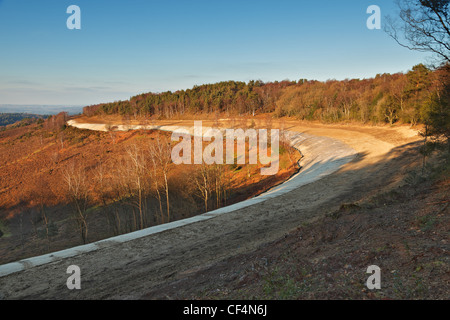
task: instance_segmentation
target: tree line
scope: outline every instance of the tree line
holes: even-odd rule
[[[43,119],[47,117],[45,116],[32,114],[24,113],[0,113],[0,127],[5,126],[19,122],[21,122],[16,125],[19,126],[24,126],[36,121],[36,119],[42,120]]]
[[[263,113],[272,113],[277,117],[289,116],[304,120],[319,120],[323,122],[355,121],[378,124],[385,123],[392,124],[399,122],[414,125],[426,122],[433,104],[439,103],[448,97],[445,91],[445,81],[448,70],[447,66],[432,70],[420,63],[406,73],[380,74],[373,78],[319,81],[302,79],[295,81],[288,81],[264,83],[260,81],[240,82],[231,81],[197,86],[191,89],[173,92],[155,93],[148,93],[135,96],[128,100],[85,107],[83,111],[86,116],[118,114],[133,119],[139,119],[151,117],[162,118],[171,118],[188,114],[207,114],[244,115],[252,116]]]

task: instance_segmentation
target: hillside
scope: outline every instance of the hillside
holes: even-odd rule
[[[412,172],[408,176],[405,185],[397,189],[385,192],[364,201],[352,203],[342,203],[340,208],[310,223],[304,223],[282,237],[251,252],[235,256],[212,265],[208,265],[155,288],[144,294],[141,299],[231,300],[237,299],[254,300],[306,300],[315,299],[401,300],[448,299],[450,282],[449,239],[450,213],[450,170],[448,161],[435,165],[425,176]],[[368,277],[365,271],[371,262],[381,267],[381,290],[369,291],[364,285]]]
[[[259,174],[260,165],[231,165],[209,168],[192,165],[173,165],[170,160],[170,134],[157,131],[99,132],[64,126],[64,113],[40,123],[8,128],[0,134],[0,264],[59,250],[189,217],[252,197],[285,180],[298,171],[297,161],[301,155],[287,146],[280,156],[280,170],[276,176],[264,177]],[[204,174],[208,175],[208,199],[204,198],[196,182]]]
[[[306,314],[303,305],[308,303],[316,316],[328,311],[335,317],[338,309],[318,306],[316,300],[450,300],[450,0],[340,1],[105,1],[0,1],[0,300],[145,300],[146,316],[161,314],[168,318],[241,318],[288,319]],[[131,311],[115,303],[106,309],[118,316],[115,306],[130,315]],[[87,316],[87,309],[80,308],[74,311]],[[411,312],[421,307],[415,302]]]
[[[0,127],[3,127],[9,125],[14,124],[17,122],[21,122],[16,125],[19,126],[26,125],[37,119],[44,119],[46,116],[24,113],[0,113]]]
[[[447,207],[438,204],[426,208],[440,210],[436,213],[426,212],[419,213],[406,206],[398,213],[398,207],[394,207],[395,216],[384,206],[400,201],[406,205],[416,206],[418,202],[405,201],[418,193],[404,192],[410,180],[418,178],[412,173],[421,167],[423,159],[419,151],[423,142],[414,131],[406,127],[371,127],[356,125],[326,125],[286,119],[285,124],[290,130],[341,140],[359,152],[357,157],[326,177],[292,190],[278,197],[197,223],[193,223],[164,232],[153,234],[125,243],[111,243],[96,251],[71,257],[71,261],[83,269],[84,290],[70,293],[70,298],[83,299],[110,298],[114,299],[192,297],[251,297],[245,286],[251,291],[255,289],[254,297],[325,297],[322,290],[323,271],[336,267],[329,283],[335,284],[337,291],[353,284],[356,290],[363,285],[360,281],[365,275],[366,265],[379,264],[385,273],[404,270],[403,265],[396,265],[398,243],[410,244],[410,234],[404,236],[413,221],[416,228],[437,234],[429,241],[427,233],[416,240],[417,247],[411,248],[412,255],[405,258],[411,268],[425,271],[435,270],[430,276],[431,282],[420,275],[422,283],[430,283],[430,294],[448,265],[442,258],[442,248],[444,236],[447,226],[445,218]],[[62,259],[1,278],[2,295],[6,298],[35,298],[68,297],[69,293],[58,284],[65,279],[66,260]],[[400,293],[396,296],[391,294],[392,283],[377,295],[356,295],[354,290],[331,292],[328,297],[362,298],[369,297],[408,297],[408,290],[418,290],[409,284],[411,272],[395,273],[399,283],[407,283],[407,287],[395,287]],[[428,252],[422,269],[415,262],[415,252]],[[433,196],[436,203],[446,198],[447,189],[442,189]],[[353,270],[348,282],[341,283],[338,274],[349,274]],[[298,261],[309,251],[314,261]],[[303,278],[294,267],[297,262],[305,271]],[[176,125],[177,121],[161,121],[154,124],[165,125]],[[314,150],[309,150],[305,159],[314,159]],[[262,273],[257,260],[262,262],[262,267],[270,273]],[[310,273],[308,267],[319,268],[317,273]],[[342,238],[356,241],[343,245]],[[223,284],[222,279],[230,279],[229,287]],[[350,260],[344,265],[330,263],[334,261],[344,263],[346,259]],[[242,273],[241,266],[254,271]],[[320,248],[327,249],[327,255],[321,255]],[[395,247],[385,247],[385,243],[395,243]],[[17,285],[17,277],[21,277],[23,285]],[[411,216],[402,216],[401,212],[411,212]],[[42,281],[46,283],[45,290],[40,290]],[[235,279],[236,273],[244,276]],[[180,121],[183,126],[190,121]],[[302,150],[308,151],[306,143]],[[360,251],[363,260],[358,260]],[[429,251],[430,245],[437,247]],[[435,295],[446,295],[441,291]],[[273,126],[280,125],[274,120]]]

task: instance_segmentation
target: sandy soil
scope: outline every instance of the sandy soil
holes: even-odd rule
[[[120,244],[60,261],[55,262],[0,278],[0,299],[139,299],[162,284],[189,276],[196,271],[242,253],[251,252],[272,241],[279,239],[302,224],[318,219],[339,208],[341,204],[357,201],[398,185],[402,180],[404,173],[417,158],[417,152],[408,152],[420,139],[413,131],[405,127],[365,127],[354,125],[326,125],[286,121],[282,123],[273,123],[274,127],[282,124],[285,129],[338,139],[347,144],[358,152],[358,156],[339,170],[323,179],[299,188],[273,199],[198,223],[196,223],[130,242]],[[79,265],[82,273],[82,290],[69,291],[66,286],[67,277],[66,270],[69,265]],[[167,125],[190,125],[192,121],[157,122]],[[213,123],[204,122],[205,126]]]

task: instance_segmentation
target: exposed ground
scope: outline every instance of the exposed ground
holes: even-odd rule
[[[448,299],[450,295],[449,235],[450,227],[450,180],[447,172],[447,178],[436,182],[415,180],[418,176],[410,175],[407,184],[394,190],[383,193],[363,202],[343,204],[339,209],[311,223],[305,223],[284,237],[262,246],[254,251],[232,257],[211,266],[206,266],[198,270],[190,270],[178,278],[155,288],[144,295],[141,299],[201,299],[254,299],[259,300],[276,299]],[[381,290],[370,290],[364,285],[370,275],[366,273],[367,267],[373,263],[381,268]]]
[[[404,184],[408,171],[416,167],[422,159],[416,149],[420,143],[417,134],[406,127],[366,127],[354,125],[325,125],[287,121],[273,125],[283,125],[287,129],[340,139],[360,153],[357,158],[329,176],[276,198],[205,221],[97,251],[23,271],[0,279],[0,297],[7,299],[113,299],[213,297],[224,298],[268,297],[281,298],[287,289],[290,297],[309,298],[356,298],[373,297],[403,298],[414,297],[418,287],[412,287],[412,294],[393,294],[396,281],[405,275],[397,272],[405,268],[406,261],[413,261],[411,267],[419,273],[418,283],[432,292],[427,297],[444,297],[448,291],[448,263],[447,259],[448,239],[440,233],[448,229],[447,217],[448,209],[439,205],[422,208],[436,211],[424,212],[424,216],[436,214],[437,235],[429,238],[429,234],[414,236],[414,230],[406,237],[404,232],[410,227],[412,219],[399,214],[406,211],[421,210],[420,193],[393,204],[387,212],[377,205],[368,206],[377,194],[385,194]],[[365,269],[372,264],[377,264],[384,270],[390,291],[375,293],[364,293]],[[80,266],[82,273],[82,290],[70,291],[66,288],[67,267],[74,264]],[[426,201],[445,201],[449,190],[444,186],[436,192],[430,193]],[[348,211],[341,205],[360,203],[364,210],[359,214],[359,207],[350,205]],[[405,254],[405,260],[397,259],[398,249]],[[282,272],[290,268],[298,276]],[[428,224],[425,218],[415,226],[421,230],[421,222]],[[190,121],[182,121],[180,125],[189,125]],[[432,282],[426,280],[431,274]]]

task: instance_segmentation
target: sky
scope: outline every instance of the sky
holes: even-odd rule
[[[382,30],[369,30],[365,23],[371,15],[366,12],[370,5],[380,6],[382,27],[387,14],[396,18],[399,14],[392,0],[329,0],[323,1],[289,0],[122,0],[0,0],[0,104],[88,105],[127,99],[139,93],[173,91],[208,83],[232,80],[239,81],[260,80],[265,81],[297,80],[302,78],[319,80],[374,77],[378,73],[406,72],[418,63],[426,62],[427,55],[401,47]],[[69,5],[77,5],[81,11],[81,30],[68,30],[66,22],[71,15],[66,12]]]

